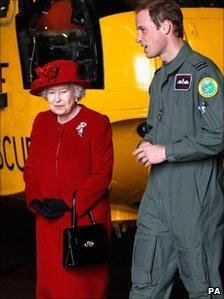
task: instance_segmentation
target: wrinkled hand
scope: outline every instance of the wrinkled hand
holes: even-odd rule
[[[30,204],[33,209],[39,214],[46,218],[56,218],[61,216],[68,210],[69,210],[68,206],[66,205],[62,199],[46,198],[48,199],[44,199],[43,202],[37,199],[34,199]]]
[[[147,167],[154,164],[159,164],[165,161],[166,159],[165,150],[165,146],[157,144],[155,145],[151,144],[150,142],[142,141],[139,146],[133,153],[136,157],[137,161],[144,165],[146,167]]]

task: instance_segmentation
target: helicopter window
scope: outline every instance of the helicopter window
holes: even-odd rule
[[[9,9],[9,0],[0,0],[0,18],[7,17],[8,7]]]
[[[78,62],[81,77],[92,82],[92,88],[103,88],[103,67],[101,43],[99,24],[98,20],[94,14],[94,10],[92,6],[87,4],[82,0],[66,0],[62,1],[40,1],[29,7],[30,13],[30,17],[27,13],[27,7],[23,7],[21,12],[17,16],[17,31],[20,50],[20,55],[23,71],[24,87],[29,88],[30,84],[35,77],[34,70],[37,66],[41,66],[48,62],[59,59],[71,59]]]

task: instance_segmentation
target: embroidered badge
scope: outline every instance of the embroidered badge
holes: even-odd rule
[[[190,89],[192,80],[192,75],[190,74],[176,74],[175,77],[174,86],[174,90],[184,91],[188,91]]]
[[[84,128],[88,125],[87,124],[86,122],[81,122],[76,128],[77,131],[79,136],[82,137],[83,137]]]
[[[206,102],[202,101],[201,106],[198,106],[198,109],[201,114],[205,114],[206,110],[206,106],[208,105]]]
[[[215,79],[214,79],[210,77],[205,77],[207,78],[204,78],[199,82],[198,87],[199,94],[203,97],[208,98],[213,97],[218,91],[218,84]]]

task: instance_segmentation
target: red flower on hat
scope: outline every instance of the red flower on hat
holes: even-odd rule
[[[40,67],[36,68],[35,73],[36,71],[37,76],[45,82],[49,82],[55,79],[56,78],[59,71],[59,68],[55,65],[47,65],[43,67]]]
[[[37,67],[35,70],[36,73],[38,77],[35,81],[32,82],[32,88],[34,88],[40,85],[43,85],[54,81],[57,77],[59,71],[59,67],[55,65],[46,65],[43,67]]]

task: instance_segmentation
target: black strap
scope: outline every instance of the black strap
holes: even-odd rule
[[[76,202],[76,198],[74,195],[72,203],[72,214],[71,212],[72,216],[71,223],[72,223],[72,227],[76,227],[77,226],[76,211],[76,205],[75,200]]]
[[[73,229],[75,227],[77,227],[77,221],[76,206],[76,197],[77,196],[73,195],[72,208],[72,217],[71,221]],[[93,217],[93,215],[91,210],[90,208],[87,212],[87,214],[90,220],[91,224],[96,224],[96,222]]]
[[[87,214],[88,214],[91,224],[96,224],[96,222],[93,217],[93,215],[91,210],[92,209],[88,210]]]

